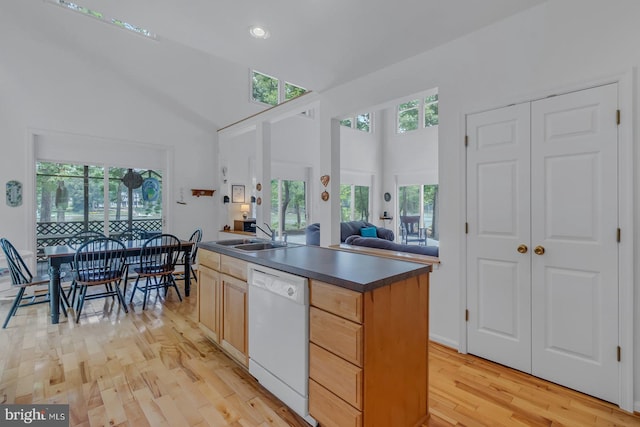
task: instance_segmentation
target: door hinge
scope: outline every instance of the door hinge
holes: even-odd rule
[[[469,320],[469,311],[467,308],[465,311],[465,321],[468,322]]]
[[[617,361],[620,362],[621,360],[621,348],[619,345],[617,348]]]
[[[616,112],[616,121],[617,125],[620,125],[621,121],[621,111],[618,109]]]
[[[619,227],[617,230],[617,236],[616,236],[618,244],[620,241],[621,243],[621,230]]]
[[[465,139],[464,142],[466,148],[468,145],[468,135],[465,135]]]
[[[465,234],[468,234],[469,232],[469,226],[467,222],[465,222]]]

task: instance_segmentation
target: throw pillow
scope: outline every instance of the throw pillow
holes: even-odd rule
[[[377,231],[376,227],[364,227],[360,229],[360,235],[363,237],[377,237]]]

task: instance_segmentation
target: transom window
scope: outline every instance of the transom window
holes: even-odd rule
[[[340,120],[340,125],[346,127],[355,129],[366,132],[371,132],[371,113],[364,113],[356,116],[355,119],[351,117]]]
[[[279,79],[275,77],[253,70],[251,71],[251,100],[257,102],[274,106],[280,103],[297,97],[307,92],[305,88]]]
[[[438,110],[438,94],[433,94],[421,99],[416,99],[402,103],[397,106],[397,133],[404,133],[416,130],[421,127],[425,128],[439,125]]]

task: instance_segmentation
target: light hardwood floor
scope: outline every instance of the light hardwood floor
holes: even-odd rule
[[[69,403],[70,407],[70,426],[177,426],[308,426],[305,422],[291,412],[257,383],[251,376],[222,353],[201,334],[195,321],[196,296],[195,292],[181,304],[172,293],[164,304],[158,299],[143,312],[140,300],[127,315],[109,300],[87,301],[79,325],[62,317],[60,325],[50,325],[47,305],[40,305],[19,310],[6,330],[0,330],[0,403]],[[613,405],[474,357],[460,354],[443,346],[430,344],[430,426],[640,426],[640,415],[627,414]],[[9,302],[1,302],[0,319],[4,319],[9,308]]]

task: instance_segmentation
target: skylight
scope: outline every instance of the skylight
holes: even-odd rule
[[[155,34],[143,28],[134,25],[119,19],[106,17],[103,13],[89,9],[72,2],[64,0],[51,0],[53,3],[74,11],[101,21],[144,36],[150,38],[155,39]]]

